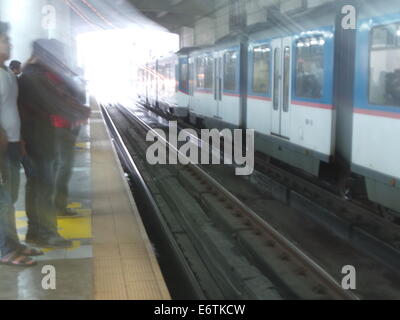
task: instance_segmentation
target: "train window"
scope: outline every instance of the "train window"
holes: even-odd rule
[[[213,58],[209,56],[198,58],[196,60],[196,73],[197,75],[196,84],[198,88],[208,89],[212,89],[213,77]]]
[[[369,97],[370,103],[380,105],[385,105],[400,106],[400,23],[376,27],[372,29],[371,34],[370,64],[369,81]]]
[[[197,58],[196,61],[196,76],[197,74],[196,84],[198,88],[204,88],[205,72],[204,62],[204,58]]]
[[[205,81],[204,81],[206,90],[207,89],[212,89],[213,83],[213,58],[209,56],[205,58]]]
[[[168,64],[164,67],[166,68],[165,76],[167,80],[170,80],[171,78],[171,64]]]
[[[279,109],[279,104],[280,78],[280,70],[281,66],[280,62],[280,50],[279,48],[275,48],[274,53],[274,92],[273,103],[273,107],[274,111]]]
[[[289,45],[288,47],[287,45],[284,50],[284,63],[283,84],[283,111],[288,113],[289,109],[289,97],[290,71],[290,58],[291,54]]]
[[[160,88],[158,88],[162,91],[165,91],[165,76],[164,78],[165,71],[165,67],[163,66],[159,66],[158,71],[158,78],[160,82]]]
[[[314,37],[308,38],[299,39],[296,43],[296,97],[312,98],[317,99],[322,97],[324,72],[324,48],[325,40],[321,37]]]
[[[267,46],[260,46],[253,49],[253,92],[256,93],[270,94],[270,69],[271,49]]]
[[[237,57],[237,53],[236,51],[232,51],[230,52],[226,52],[224,55],[224,90],[235,91],[236,89],[236,73]]]
[[[186,63],[180,63],[180,89],[184,91],[187,91],[188,89],[188,64]]]
[[[177,62],[174,66],[174,70],[175,86],[175,92],[178,92],[179,88],[179,83],[178,79],[179,75],[179,65]]]

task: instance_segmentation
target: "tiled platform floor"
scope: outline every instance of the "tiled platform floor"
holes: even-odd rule
[[[59,299],[63,300],[88,299],[144,299],[148,300],[171,299],[134,201],[123,178],[122,170],[113,148],[98,106],[93,102],[92,107],[93,111],[90,124],[82,129],[79,141],[76,146],[76,161],[73,176],[71,180],[70,207],[82,214],[76,218],[59,218],[59,232],[65,237],[73,240],[73,248],[59,250],[45,249],[46,254],[38,259],[38,265],[32,268],[23,268],[0,266],[0,299],[43,299],[50,300]],[[21,170],[21,187],[19,200],[17,204],[17,226],[20,239],[24,240],[27,224],[24,208],[24,174]],[[45,276],[42,272],[43,266],[54,266],[56,273],[56,289],[44,290],[41,282]]]

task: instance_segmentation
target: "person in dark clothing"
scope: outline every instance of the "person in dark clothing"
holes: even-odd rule
[[[69,183],[72,175],[74,162],[75,151],[75,147],[81,128],[85,121],[79,121],[72,123],[68,121],[64,121],[63,125],[55,128],[55,132],[57,141],[56,148],[56,152],[57,156],[54,169],[55,175],[55,191],[54,200],[57,211],[57,215],[63,217],[73,217],[78,215],[78,213],[68,207],[69,191]],[[68,84],[69,89],[72,96],[83,105],[86,103],[86,93],[82,82],[79,78],[78,73],[76,76],[69,79]]]
[[[59,140],[56,133],[57,128],[63,128],[89,117],[90,111],[79,103],[70,93],[68,73],[64,59],[64,47],[59,41],[43,39],[35,42],[33,48],[33,55],[19,80],[20,92],[20,107],[22,118],[22,135],[26,143],[26,150],[32,160],[36,174],[28,178],[29,190],[32,194],[31,199],[35,199],[36,210],[33,210],[33,223],[29,223],[26,241],[44,247],[68,247],[73,244],[59,235],[57,227],[57,213],[54,202],[55,178],[54,166],[57,158]]]
[[[72,217],[78,215],[74,210],[68,208],[69,190],[69,182],[72,175],[74,162],[75,146],[80,130],[80,125],[75,125],[67,124],[63,127],[59,127],[55,128],[55,133],[57,142],[56,149],[56,159],[54,168],[55,178],[55,185],[54,200],[57,211],[57,215],[63,217]]]

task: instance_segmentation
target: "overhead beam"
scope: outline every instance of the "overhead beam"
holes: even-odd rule
[[[146,14],[153,13],[167,12],[170,13],[179,14],[183,16],[188,16],[193,17],[205,15],[213,11],[215,5],[213,0],[203,0],[199,1],[193,0],[136,0],[130,0],[131,3],[140,11]]]

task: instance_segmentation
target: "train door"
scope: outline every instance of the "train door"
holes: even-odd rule
[[[194,94],[195,76],[195,69],[194,60],[193,58],[189,58],[189,86],[188,90],[189,96],[189,108],[192,112],[193,111],[194,101]]]
[[[273,97],[272,120],[272,124],[271,133],[282,138],[289,139],[290,135],[290,108],[291,86],[291,73],[292,39],[289,37],[272,41],[273,59]]]
[[[149,102],[149,88],[150,84],[149,79],[150,78],[149,67],[147,63],[145,66],[144,74],[145,74],[144,78],[145,86],[145,103],[148,104]]]
[[[160,68],[158,60],[157,60],[155,64],[155,89],[154,93],[155,97],[154,106],[158,107],[159,105],[159,91],[161,87],[160,76]]]
[[[213,117],[216,119],[221,120],[220,111],[222,96],[222,86],[223,61],[222,54],[223,53],[219,52],[214,56],[214,92],[215,108],[213,113]]]

